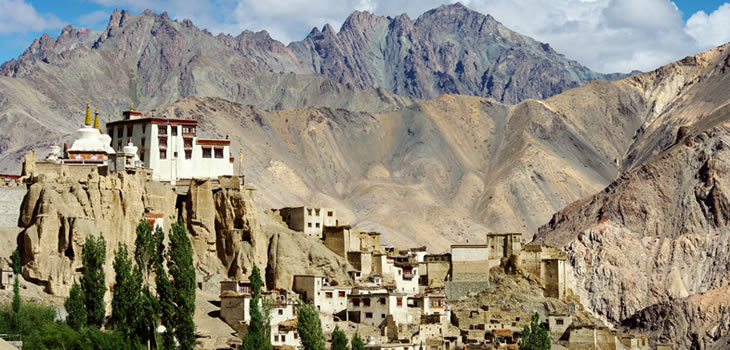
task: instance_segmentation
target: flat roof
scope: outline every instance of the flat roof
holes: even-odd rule
[[[451,245],[451,248],[489,248],[489,246],[487,245],[470,245],[466,244],[464,245]]]
[[[230,140],[214,139],[202,139],[198,138],[196,141],[197,144],[202,145],[230,145]]]
[[[187,119],[172,119],[166,118],[148,117],[146,118],[132,119],[124,120],[120,120],[109,122],[105,125],[111,126],[127,124],[146,123],[166,123],[189,124],[197,124],[198,122],[197,120]]]

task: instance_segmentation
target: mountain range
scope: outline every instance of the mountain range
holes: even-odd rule
[[[576,293],[593,312],[614,325],[651,333],[652,341],[667,340],[687,348],[722,348],[728,332],[725,290],[730,283],[728,253],[730,141],[730,43],[647,72],[630,76],[599,74],[563,57],[547,45],[511,31],[492,18],[455,4],[428,11],[414,21],[404,15],[393,18],[355,11],[336,33],[329,25],[313,30],[304,40],[283,45],[264,32],[214,36],[188,20],[173,21],[166,14],[114,12],[103,33],[66,27],[58,38],[42,36],[18,59],[4,63],[0,69],[0,171],[17,170],[24,151],[69,140],[70,134],[81,122],[83,103],[87,97],[99,104],[106,122],[132,103],[147,114],[197,119],[201,135],[231,138],[234,152],[243,151],[245,180],[257,188],[257,197],[264,207],[316,204],[337,208],[339,217],[363,231],[382,231],[384,242],[401,246],[427,245],[433,251],[445,251],[452,242],[482,243],[486,231],[524,231],[524,239],[565,248]],[[698,322],[697,309],[709,315]]]

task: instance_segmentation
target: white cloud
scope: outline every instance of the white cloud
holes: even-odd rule
[[[107,20],[109,19],[110,15],[107,11],[102,10],[98,10],[82,15],[75,19],[74,23],[79,26],[90,28],[94,28],[100,25],[105,25]]]
[[[45,30],[59,28],[64,25],[62,21],[53,15],[47,14],[41,14],[37,12],[33,6],[22,0],[0,0],[0,34],[21,33]]]
[[[688,19],[686,26],[686,30],[700,45],[707,46],[711,45],[714,46],[720,45],[730,41],[730,4],[725,3],[709,15],[702,11],[697,12]]]

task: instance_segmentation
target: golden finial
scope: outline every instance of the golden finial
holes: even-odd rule
[[[89,99],[87,99],[86,112],[85,126],[91,126],[92,124],[91,112],[90,108]]]
[[[93,127],[97,129],[101,132],[100,125],[100,121],[99,117],[98,106],[96,106],[96,110],[95,114],[94,125]]]
[[[130,111],[134,111],[134,104],[132,103],[130,103]]]

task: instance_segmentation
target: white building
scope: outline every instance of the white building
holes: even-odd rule
[[[293,290],[302,296],[302,300],[314,305],[320,313],[334,315],[345,311],[347,307],[347,296],[351,293],[352,288],[348,286],[329,286],[323,276],[305,275],[294,275]]]
[[[348,308],[347,306],[348,319],[357,323],[364,323],[378,327],[390,314],[397,325],[408,323],[407,295],[403,293],[390,293],[386,292],[362,294],[358,292],[348,295]]]
[[[197,137],[197,121],[188,119],[176,119],[149,117],[143,117],[142,113],[131,110],[123,112],[123,120],[107,123],[107,129],[111,139],[111,147],[121,152],[124,145],[130,143],[139,149],[139,158],[146,167],[152,169],[152,179],[162,181],[177,181],[182,179],[203,178],[214,178],[220,175],[233,175],[233,164],[234,160],[230,152],[230,140],[202,139]]]
[[[337,217],[334,209],[318,207],[305,206],[303,207],[290,207],[279,209],[279,212],[283,220],[291,230],[302,232],[310,236],[322,237],[324,227],[334,227],[338,225]]]
[[[419,271],[418,264],[416,263],[404,262],[406,263],[395,262],[395,266],[393,268],[393,277],[396,287],[396,291],[412,295],[419,293]]]

